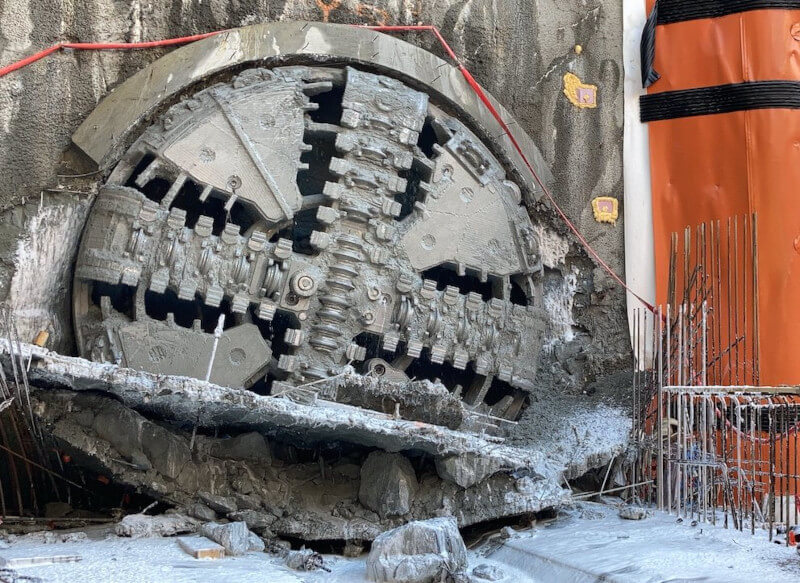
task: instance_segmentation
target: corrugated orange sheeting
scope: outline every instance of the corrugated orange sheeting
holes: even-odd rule
[[[758,213],[758,298],[759,378],[761,385],[800,384],[800,193],[800,110],[774,109],[718,114],[649,123],[658,303],[666,303],[670,248],[670,233],[711,220],[727,221],[728,217]],[[720,18],[681,22],[657,27],[655,68],[663,77],[650,88],[650,93],[753,81],[780,80],[800,81],[800,42],[792,38],[792,26],[800,21],[800,11],[771,9],[735,14]],[[748,345],[752,345],[753,289],[746,291],[747,305],[734,306],[747,317]],[[723,279],[727,277],[727,257],[721,257]],[[727,330],[727,316],[719,314],[723,331]],[[654,0],[647,0],[648,13]]]

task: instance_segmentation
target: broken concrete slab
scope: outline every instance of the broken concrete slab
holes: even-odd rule
[[[248,550],[252,552],[264,552],[266,548],[265,542],[256,534],[250,531],[249,538],[249,545]]]
[[[132,514],[124,517],[115,527],[115,533],[119,536],[135,538],[152,537],[167,537],[196,531],[200,523],[195,519],[179,514],[169,514],[152,516],[141,514]]]
[[[439,457],[470,453],[494,459],[499,466],[508,471],[525,468],[537,470],[539,476],[556,478],[557,469],[547,467],[543,453],[499,444],[497,439],[449,429],[439,426],[395,418],[391,415],[318,400],[316,405],[301,404],[285,399],[259,395],[245,390],[226,388],[194,379],[158,375],[61,355],[31,344],[21,344],[22,357],[34,359],[29,378],[34,386],[46,388],[67,388],[77,391],[102,391],[115,396],[125,405],[139,411],[186,423],[214,426],[234,426],[269,434],[289,429],[299,445],[341,440],[391,451],[413,449]],[[4,355],[4,366],[9,367],[7,341],[0,339],[0,355]],[[363,377],[353,374],[353,382],[363,382]],[[346,375],[336,380],[341,383],[349,382]]]
[[[455,519],[448,517],[412,522],[382,534],[373,543],[366,565],[367,576],[371,581],[391,583],[430,583],[441,580],[445,576],[464,572],[467,566],[467,551],[458,529]]]
[[[533,513],[568,500],[569,492],[561,488],[558,467],[548,462],[543,453],[508,447],[492,438],[401,419],[375,412],[318,400],[316,405],[303,405],[280,398],[259,396],[245,390],[227,389],[192,379],[154,375],[55,354],[26,344],[22,350],[26,358],[33,356],[30,379],[35,408],[43,423],[64,448],[77,454],[89,452],[98,468],[119,482],[187,509],[199,503],[198,490],[223,499],[206,497],[202,505],[232,519],[245,521],[260,534],[292,537],[308,540],[370,540],[398,524],[391,512],[402,512],[408,504],[388,511],[358,503],[362,467],[374,447],[416,456],[418,489],[415,496],[406,496],[410,503],[405,519],[426,519],[450,512],[462,527],[501,517]],[[221,451],[218,442],[230,439],[192,433],[195,424],[207,431],[222,426],[231,437],[252,432],[269,436],[280,459],[264,455],[261,459],[239,460],[215,457],[212,453]],[[499,471],[467,488],[441,478],[433,465],[437,458],[466,454],[490,457]],[[332,464],[299,462],[295,451],[299,446],[319,450],[319,456],[330,443],[342,444],[350,453]],[[151,463],[148,470],[124,459],[134,451],[185,452],[167,455],[182,463]],[[117,433],[129,437],[123,442],[108,434],[104,440],[96,431],[95,419],[104,413],[117,419]],[[6,345],[0,340],[0,361]],[[150,442],[146,448],[141,441],[146,434]],[[414,481],[407,479],[409,495]],[[143,417],[151,414],[158,422]]]

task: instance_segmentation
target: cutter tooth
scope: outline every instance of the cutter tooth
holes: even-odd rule
[[[199,196],[200,203],[201,202],[205,202],[213,189],[214,188],[210,185],[206,185],[203,190]]]
[[[161,165],[160,159],[156,158],[135,178],[135,183],[138,187],[143,188],[154,178],[158,169]]]
[[[161,203],[163,207],[169,208],[179,192],[184,185],[188,177],[185,173],[181,172],[177,177],[170,187]]]

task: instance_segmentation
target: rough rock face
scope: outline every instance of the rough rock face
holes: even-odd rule
[[[371,581],[401,583],[427,583],[441,580],[443,575],[461,573],[466,569],[467,563],[466,547],[457,527],[455,519],[449,517],[412,522],[383,534],[374,541],[366,565],[367,576]]]
[[[271,456],[269,448],[264,438],[260,433],[254,432],[250,432],[215,442],[210,451],[211,455],[221,458],[226,458],[234,460],[257,460],[269,463]]]
[[[501,467],[497,460],[471,453],[436,459],[436,468],[438,473],[443,479],[448,480],[464,488],[468,488],[472,486],[498,471]]]
[[[361,469],[361,478],[358,497],[360,502],[365,506],[378,513],[382,518],[405,515],[409,512],[418,489],[418,482],[413,468],[408,459],[401,454],[381,452],[373,452],[367,458]]]

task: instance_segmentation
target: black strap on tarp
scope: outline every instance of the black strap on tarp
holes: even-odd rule
[[[656,0],[659,6],[658,17],[658,24],[660,25],[691,20],[723,17],[731,14],[764,9],[800,9],[800,0]]]
[[[658,16],[659,2],[657,0],[654,5],[652,11],[648,17],[644,27],[640,45],[641,63],[642,79],[643,87],[647,88],[660,79],[660,75],[655,70],[653,65],[655,57],[655,34]]]
[[[655,30],[657,25],[669,24],[691,20],[722,17],[732,14],[750,11],[768,9],[800,9],[800,0],[656,0],[644,27],[641,42],[642,83],[644,88],[648,88],[660,78],[653,66],[655,55]]]
[[[800,109],[800,81],[758,81],[665,92],[640,96],[640,118],[643,123],[706,115],[721,114],[741,111],[763,109]]]

